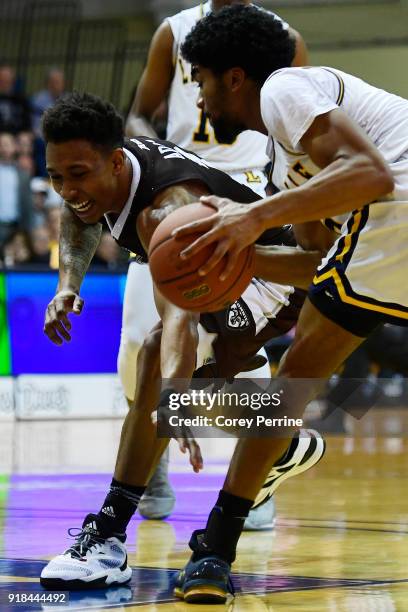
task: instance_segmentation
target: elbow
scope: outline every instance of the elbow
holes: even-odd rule
[[[372,182],[375,186],[376,192],[373,199],[377,199],[391,193],[394,189],[394,179],[388,164],[381,158],[371,159],[369,160],[370,168],[370,173]]]
[[[381,195],[386,195],[392,193],[394,189],[395,184],[393,176],[388,166],[384,165],[384,167],[380,170],[378,174],[379,174],[378,179],[380,183],[382,192]]]

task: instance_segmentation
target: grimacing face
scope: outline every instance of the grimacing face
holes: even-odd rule
[[[98,222],[106,212],[116,212],[115,207],[117,203],[118,178],[125,162],[122,148],[115,149],[110,153],[105,153],[88,141],[78,139],[56,144],[49,141],[46,150],[46,160],[47,168],[54,190],[59,193],[72,210],[84,223],[91,224]]]
[[[240,133],[247,128],[237,119],[234,112],[234,100],[233,96],[223,81],[223,75],[216,75],[208,68],[201,66],[194,66],[192,70],[192,76],[198,85],[200,90],[197,102],[197,106],[205,112],[213,128],[215,136],[218,142],[224,144],[232,144]]]

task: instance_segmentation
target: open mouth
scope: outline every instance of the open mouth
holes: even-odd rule
[[[80,212],[86,212],[91,208],[92,204],[91,200],[88,200],[88,201],[76,203],[70,203],[70,205],[75,211]]]

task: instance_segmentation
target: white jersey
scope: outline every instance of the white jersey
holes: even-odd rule
[[[273,161],[272,180],[279,189],[290,189],[302,184],[321,171],[301,149],[300,140],[316,117],[339,107],[362,128],[387,162],[395,182],[394,192],[382,200],[330,221],[339,228],[341,236],[321,264],[314,284],[332,279],[343,301],[359,306],[408,319],[408,291],[405,277],[408,258],[408,101],[370,85],[360,79],[340,71],[324,67],[311,68],[289,68],[278,70],[269,77],[261,91],[261,113],[269,134],[267,154]]]
[[[265,151],[267,139],[264,135],[254,131],[246,131],[239,135],[235,142],[231,145],[222,145],[218,143],[208,120],[203,112],[196,107],[199,91],[196,83],[191,80],[191,65],[182,58],[180,48],[187,35],[201,18],[211,11],[210,1],[206,3],[180,12],[167,19],[172,31],[174,39],[173,55],[174,69],[174,75],[169,95],[167,135],[167,139],[186,149],[194,151],[220,170],[230,173],[247,171],[264,167],[268,161]],[[252,187],[250,177],[247,185]]]

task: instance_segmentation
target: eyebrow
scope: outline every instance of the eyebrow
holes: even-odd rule
[[[79,163],[81,162],[77,163],[74,163],[67,167],[67,170],[70,170],[78,168],[84,169],[83,168],[89,169],[89,167],[84,163]],[[49,172],[55,172],[54,168],[53,168],[50,166],[46,166],[46,170]]]

